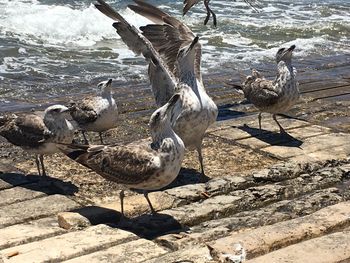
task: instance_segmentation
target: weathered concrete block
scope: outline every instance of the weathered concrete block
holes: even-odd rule
[[[13,187],[15,188],[11,188],[0,191],[0,206],[8,205],[11,204],[19,202],[36,198],[45,196],[47,195],[43,192],[39,191],[35,191],[21,187]],[[32,183],[31,186],[33,186]]]
[[[33,200],[29,200],[1,207],[0,208],[0,228],[8,226],[13,225],[38,218],[51,215],[55,213],[63,211],[68,211],[80,207],[80,204],[77,203],[70,199],[65,196],[59,195],[53,195],[44,197],[41,198],[37,198]]]
[[[167,254],[163,256],[149,260],[148,260],[143,263],[158,263],[162,262],[166,263],[171,262],[181,262],[188,263],[186,262],[201,263],[213,263],[216,261],[213,261],[211,256],[210,256],[208,248],[205,246],[195,246],[190,249],[188,249],[182,250]]]
[[[221,217],[229,211],[237,208],[242,197],[236,196],[228,196],[222,195],[220,196],[216,196],[212,198],[207,199],[200,203],[193,203],[189,205],[184,206],[172,209],[173,210],[164,210],[163,213],[171,216],[181,223],[185,225],[191,226],[207,220],[215,218],[220,216]]]
[[[62,234],[66,232],[65,230],[59,227],[56,218],[46,218],[28,222],[23,224],[19,224],[7,227],[0,229],[0,250],[18,245],[35,241],[53,236]]]
[[[275,182],[282,181],[295,178],[303,172],[302,166],[299,164],[295,162],[281,162],[274,165],[271,168],[258,171],[252,173],[253,179],[257,182]]]
[[[326,134],[305,139],[300,147],[300,148],[295,147],[279,146],[272,146],[261,149],[263,151],[281,158],[290,158],[296,156],[303,155],[308,156],[309,154],[317,152],[323,150],[326,152],[331,153],[333,159],[338,157],[336,151],[335,153],[334,148],[338,146],[342,146],[346,141],[350,141],[350,135],[342,133],[333,133],[329,134]]]
[[[143,239],[136,240],[115,246],[110,248],[93,253],[66,261],[68,263],[76,263],[83,262],[94,263],[107,262],[105,263],[114,262],[133,263],[139,262],[143,262],[149,259],[159,257],[167,253],[168,251],[151,241]]]
[[[2,256],[14,251],[18,251],[18,255],[5,260],[5,262],[50,262],[55,261],[57,262],[66,260],[108,248],[119,244],[137,239],[137,236],[129,232],[122,230],[109,227],[105,225],[99,225],[97,226],[90,227],[82,231],[72,232],[38,241],[6,249],[1,251]]]
[[[89,220],[85,217],[79,214],[80,213],[70,212],[62,212],[57,215],[58,221],[59,226],[67,230],[72,229],[78,229],[86,227],[91,226],[91,224]]]
[[[188,232],[183,232],[179,234],[169,234],[157,238],[157,242],[173,250],[188,248],[195,245],[215,240],[227,236],[233,231],[240,231],[265,225],[272,224],[283,221],[288,220],[307,215],[327,206],[337,204],[343,200],[336,188],[327,188],[329,189],[320,190],[310,194],[304,195],[299,198],[290,200],[285,200],[274,203],[262,208],[248,211],[239,212],[233,216],[224,218],[207,221],[195,226],[191,227]]]
[[[302,262],[313,263],[331,263],[340,262],[345,263],[350,262],[350,229],[345,231],[336,233],[316,238],[293,245],[287,247],[267,254],[253,259],[246,262],[247,263],[281,263],[285,262],[292,263],[298,263]]]
[[[269,252],[275,249],[293,244],[312,237],[317,237],[336,229],[343,228],[350,225],[350,202],[343,202],[320,210],[310,215],[271,225],[261,227],[253,230],[240,233],[234,233],[227,237],[222,238],[210,243],[211,247],[219,254],[234,253],[234,251],[231,251],[234,244],[241,243],[246,250],[248,258],[252,258]]]

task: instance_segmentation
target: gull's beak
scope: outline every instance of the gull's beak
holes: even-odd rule
[[[61,113],[70,112],[70,109],[66,107],[65,107],[61,109],[60,112]]]
[[[193,40],[191,44],[190,45],[188,50],[192,50],[197,43],[198,43],[199,38],[197,35]]]
[[[106,86],[110,86],[112,82],[112,79],[109,79],[106,84]]]

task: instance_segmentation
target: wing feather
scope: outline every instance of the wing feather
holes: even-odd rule
[[[193,40],[196,37],[190,28],[179,20],[156,7],[152,5],[139,0],[133,0],[138,5],[129,5],[128,7],[135,12],[153,21],[157,25],[147,25],[140,28],[144,36],[149,40],[165,61],[169,69],[178,77],[175,65],[178,52],[181,48],[190,44]],[[201,71],[201,44],[197,42],[196,47],[195,71],[197,79],[202,80]]]
[[[97,0],[99,4],[95,4],[96,8],[102,12],[102,13],[116,21],[113,25],[117,30],[117,32],[129,48],[136,54],[141,54],[145,57],[148,62],[154,64],[149,68],[149,72],[153,72],[150,76],[150,80],[152,85],[153,90],[158,90],[155,94],[156,100],[157,105],[162,105],[166,102],[160,100],[162,99],[157,98],[157,94],[162,93],[169,94],[173,94],[177,83],[174,75],[168,68],[157,51],[153,47],[151,42],[145,37],[133,26],[128,23],[120,14],[115,11],[107,4],[102,0]],[[157,78],[161,78],[163,80],[162,84],[166,83],[165,86],[160,85]],[[163,88],[166,91],[162,91]]]
[[[184,0],[183,15],[184,15],[196,4],[201,0]]]

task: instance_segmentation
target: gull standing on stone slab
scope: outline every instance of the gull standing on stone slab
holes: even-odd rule
[[[215,122],[218,114],[218,109],[216,105],[206,92],[204,86],[201,73],[201,45],[198,40],[199,40],[188,27],[177,19],[171,16],[159,9],[143,1],[135,1],[137,5],[129,5],[130,9],[158,24],[141,27],[143,35],[134,27],[132,26],[102,0],[99,0],[96,6],[102,13],[119,22],[113,24],[121,38],[128,46],[132,50],[137,54],[142,53],[149,62],[149,66],[148,73],[157,105],[162,106],[176,92],[180,93],[182,104],[182,110],[180,114],[177,118],[172,118],[172,124],[175,131],[185,143],[186,148],[197,150],[198,153],[202,176],[205,177],[202,153],[202,142],[206,131],[209,126]]]
[[[247,76],[242,85],[242,89],[246,98],[260,111],[258,116],[259,122],[259,128],[261,132],[261,116],[262,112],[267,112],[272,114],[274,121],[278,124],[281,134],[287,134],[286,132],[277,120],[276,115],[288,111],[298,100],[300,96],[298,85],[296,78],[296,70],[292,65],[292,54],[296,46],[292,45],[288,49],[284,48],[279,49],[276,55],[276,59],[278,71],[276,78],[273,80],[266,80],[257,70],[253,69],[251,76]]]
[[[118,110],[117,105],[111,93],[111,87],[112,79],[107,80],[109,81],[104,81],[98,84],[99,94],[95,96],[91,96],[85,97],[82,101],[74,102],[69,106],[72,118],[78,123],[84,138],[86,144],[89,144],[85,134],[86,131],[91,131],[99,133],[100,140],[103,145],[102,131],[103,132],[116,127],[117,123],[118,115]]]
[[[184,155],[185,147],[180,137],[174,131],[171,125],[171,118],[180,113],[181,107],[174,107],[180,100],[180,94],[174,94],[166,104],[155,111],[150,118],[149,124],[151,135],[151,140],[142,140],[123,145],[92,145],[88,146],[82,145],[60,145],[59,147],[68,157],[85,166],[91,169],[106,179],[112,181],[125,185],[127,187],[144,191],[144,195],[150,207],[152,213],[156,213],[147,195],[148,191],[161,189],[171,183],[178,175]],[[120,192],[121,208],[121,212],[124,217],[124,208],[123,204],[124,190]]]
[[[11,143],[22,148],[26,151],[36,154],[36,163],[39,175],[46,175],[44,163],[44,154],[52,154],[61,151],[56,147],[56,143],[72,143],[75,129],[73,123],[68,120],[71,119],[68,108],[62,105],[54,105],[49,107],[45,110],[43,118],[34,114],[26,114],[18,116],[14,114],[6,116],[2,116],[0,119],[0,135],[7,139]],[[41,173],[40,166],[41,165],[42,172]]]

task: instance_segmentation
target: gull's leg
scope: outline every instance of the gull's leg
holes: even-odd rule
[[[86,145],[89,145],[89,142],[86,136],[84,131],[83,130],[81,131]]]
[[[38,172],[38,175],[41,176],[40,163],[39,155],[37,154],[35,157],[36,164]]]
[[[203,158],[202,153],[202,149],[201,144],[198,148],[197,146],[198,158],[200,163],[201,173],[201,180],[206,181],[207,181],[208,178],[206,176],[204,171]]]
[[[213,17],[213,22],[215,28],[217,26],[217,22],[216,15],[209,6],[209,4],[210,0],[208,0],[207,3],[207,9],[211,14]]]
[[[41,163],[42,171],[42,175],[45,176],[46,176],[46,172],[44,164],[44,158],[43,154],[40,154],[39,157]]]
[[[121,190],[119,194],[121,207],[121,213],[123,218],[125,217],[124,212],[124,205],[123,201],[125,196],[124,191],[125,190]]]
[[[204,0],[204,4],[206,8],[207,12],[207,15],[204,22],[204,25],[206,25],[209,20],[210,16],[210,15],[212,12],[209,6],[209,4],[210,0]]]
[[[217,22],[216,15],[210,8],[211,13],[213,17],[213,21],[214,27],[217,27]]]
[[[277,120],[276,115],[277,114],[273,114],[273,118],[274,120],[278,125],[280,129],[280,133],[283,134],[287,134],[287,133]]]
[[[146,191],[143,192],[145,199],[146,197],[146,199],[151,210],[152,215],[153,214],[156,214],[156,212],[151,203],[148,196],[148,192]]]
[[[259,112],[258,118],[259,122],[259,129],[261,135],[262,132],[261,125],[262,113],[263,112]]]
[[[99,132],[99,136],[100,138],[101,144],[104,144],[102,134],[102,132]]]

